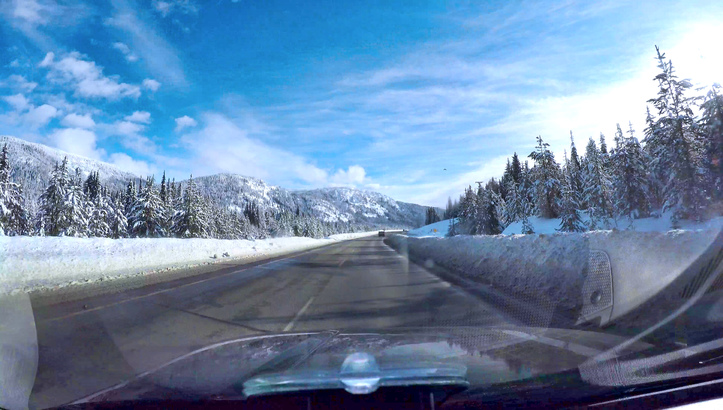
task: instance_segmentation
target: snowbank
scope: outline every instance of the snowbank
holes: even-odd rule
[[[613,271],[613,287],[615,294],[614,316],[618,316],[634,308],[672,281],[712,243],[720,229],[692,231],[679,230],[667,232],[601,231],[580,234],[469,236],[462,235],[449,238],[391,236],[387,243],[401,252],[423,261],[428,266],[439,265],[466,280],[491,286],[495,290],[518,300],[529,301],[548,311],[564,312],[569,317],[576,317],[582,304],[582,290],[589,250],[602,250],[608,253]]]
[[[415,237],[446,237],[449,230],[450,220],[448,219],[442,221],[411,230],[407,234],[408,236]],[[455,217],[455,223],[458,223],[458,221]]]
[[[323,239],[293,237],[258,240],[242,240],[147,238],[121,239],[53,237],[0,237],[0,294],[21,290],[26,291],[149,273],[154,271],[185,267],[207,263],[264,259],[323,246],[331,243],[377,234],[373,232],[334,235]]]
[[[670,221],[671,213],[667,212],[657,219],[652,217],[646,218],[636,219],[631,222],[626,218],[620,218],[616,220],[610,220],[608,224],[610,228],[614,228],[618,230],[630,230],[640,232],[666,232],[674,229]],[[530,217],[529,221],[536,234],[551,234],[556,233],[560,226],[561,219],[549,219],[537,217]],[[718,217],[699,223],[692,221],[683,220],[679,222],[679,229],[689,230],[714,229],[720,229],[723,225],[723,217]],[[504,235],[522,234],[522,221],[511,223],[503,232]],[[589,223],[589,219],[586,213],[582,212],[582,219],[585,224]]]

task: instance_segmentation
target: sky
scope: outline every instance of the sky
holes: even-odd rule
[[[177,179],[225,172],[257,177],[292,190],[339,185],[374,190],[406,202],[443,206],[449,196],[458,197],[467,185],[501,175],[507,158],[515,151],[524,159],[534,148],[536,135],[543,136],[560,161],[573,133],[579,150],[603,132],[611,145],[617,122],[627,130],[629,121],[642,139],[646,101],[656,95],[655,44],[673,61],[679,75],[703,87],[723,80],[723,1],[491,1],[487,2],[318,0],[314,1],[194,0],[108,1],[8,0],[0,2],[0,132],[107,162],[140,175],[165,173]]]

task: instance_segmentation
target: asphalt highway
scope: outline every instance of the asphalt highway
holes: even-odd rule
[[[245,336],[327,330],[360,331],[381,331],[404,327],[501,325],[507,323],[505,317],[491,306],[406,259],[384,244],[378,236],[340,243],[265,263],[250,265],[227,265],[218,271],[173,282],[51,305],[33,304],[39,349],[39,366],[30,401],[30,408],[42,408],[66,404],[114,385],[196,349],[218,342]]]

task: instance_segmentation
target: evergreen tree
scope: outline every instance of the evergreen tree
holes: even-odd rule
[[[692,100],[684,95],[692,86],[688,80],[679,80],[670,61],[656,47],[658,66],[661,71],[654,79],[658,82],[659,90],[657,97],[649,100],[658,111],[658,117],[646,131],[645,143],[650,153],[651,167],[655,173],[664,176],[664,210],[669,209],[674,211],[672,218],[674,223],[681,218],[689,218],[699,220],[702,216],[702,210],[706,201],[706,188],[703,180],[705,176],[698,171],[705,168],[702,159],[703,151],[699,128],[692,109]]]
[[[541,217],[546,218],[557,218],[559,214],[558,200],[560,195],[560,170],[558,165],[555,161],[554,156],[549,149],[549,144],[544,142],[540,136],[537,136],[537,149],[528,156],[536,162],[532,171],[534,182],[537,205]]]
[[[22,187],[18,184],[11,181],[10,176],[11,172],[7,144],[5,144],[0,155],[0,235],[9,235],[7,236],[21,235],[29,233],[25,203],[22,192]]]
[[[208,237],[210,228],[208,210],[204,199],[200,194],[192,176],[187,182],[186,187],[183,193],[183,203],[181,209],[176,212],[173,219],[173,232],[176,236],[186,238],[203,238]]]
[[[163,205],[161,202],[160,197],[154,186],[154,181],[153,177],[148,177],[144,186],[134,202],[128,221],[131,236],[136,237],[164,237],[166,233],[163,228],[164,224]]]
[[[82,180],[79,169],[76,169],[76,174],[66,192],[65,202],[63,206],[63,210],[67,224],[64,230],[60,232],[61,236],[84,237],[88,236],[89,210],[90,207],[83,192],[82,185]]]
[[[129,181],[127,185],[125,193],[123,198],[124,206],[124,213],[127,219],[131,217],[132,213],[133,207],[137,199],[137,195],[135,185],[132,181]]]
[[[703,112],[701,120],[701,126],[705,141],[704,165],[708,173],[708,182],[707,184],[710,188],[712,197],[717,200],[723,199],[723,95],[719,94],[720,85],[715,84],[707,94],[705,100],[701,106]]]
[[[572,131],[570,131],[571,147],[569,164],[567,166],[572,189],[576,191],[581,198],[580,205],[581,209],[587,208],[582,196],[583,192],[582,169],[581,162],[575,145]]]
[[[586,150],[586,166],[583,171],[583,201],[588,205],[587,209],[590,220],[589,229],[594,230],[599,229],[608,218],[612,216],[612,193],[611,180],[603,163],[602,154],[598,150],[594,140],[590,138]]]
[[[108,200],[108,211],[106,215],[106,223],[109,228],[109,232],[108,236],[116,239],[126,237],[128,233],[128,221],[124,209],[124,204],[122,201],[120,195],[114,200]]]
[[[560,215],[561,221],[558,230],[565,232],[583,232],[587,229],[582,221],[580,213],[580,204],[581,200],[579,192],[574,189],[574,168],[572,164],[566,160],[566,173],[562,193]]]
[[[67,229],[70,224],[65,207],[66,196],[70,183],[70,179],[67,168],[67,156],[60,164],[56,164],[52,173],[47,187],[41,196],[40,201],[37,226],[37,230],[40,235],[58,236]]]
[[[165,205],[163,206],[167,205],[168,201],[168,196],[166,182],[166,175],[164,170],[162,177],[159,196],[160,196],[161,202]]]
[[[629,137],[625,137],[618,123],[616,137],[616,147],[612,159],[616,171],[613,176],[613,187],[615,204],[618,214],[633,219],[647,216],[649,210],[646,195],[646,186],[647,180],[644,157],[640,145],[630,124]]]
[[[660,210],[663,208],[665,199],[664,198],[666,174],[662,168],[651,165],[654,161],[652,149],[653,150],[656,145],[646,144],[643,150],[647,168],[647,195],[651,210]],[[658,132],[654,119],[650,111],[649,107],[646,107],[646,124],[644,141],[650,137],[657,136]]]
[[[88,236],[95,237],[111,237],[111,229],[108,223],[110,214],[114,212],[111,208],[108,198],[98,193],[95,199],[92,203],[93,204],[88,223]]]
[[[518,156],[516,152],[513,155],[511,165],[511,174],[513,179],[515,183],[519,184],[522,172],[522,169],[520,161]]]

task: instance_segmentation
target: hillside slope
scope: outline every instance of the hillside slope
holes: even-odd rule
[[[296,191],[270,185],[260,179],[232,174],[218,174],[194,178],[201,192],[218,204],[240,212],[248,204],[254,202],[264,209],[305,214],[327,222],[342,222],[359,226],[380,227],[414,228],[423,225],[426,207],[397,201],[380,193],[349,188],[326,188]],[[84,179],[92,171],[99,171],[101,182],[112,190],[124,190],[128,181],[137,180],[139,176],[122,170],[111,164],[68,153],[43,145],[8,136],[0,136],[0,147],[7,143],[13,172],[12,179],[22,184],[27,204],[33,213],[36,208],[35,203],[47,185],[54,166],[67,157],[70,170],[79,168]]]

